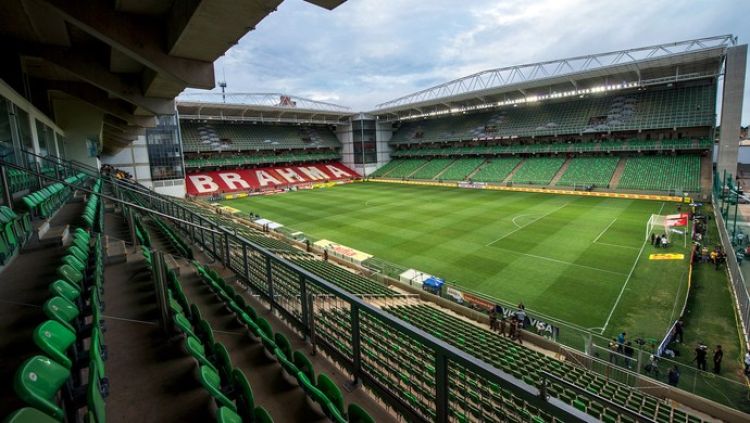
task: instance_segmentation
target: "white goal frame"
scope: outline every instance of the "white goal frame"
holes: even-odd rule
[[[667,220],[665,215],[652,214],[646,225],[645,240],[649,240],[651,235],[655,229],[660,228],[656,235],[666,234],[668,240],[671,245],[673,242],[673,234],[678,236],[681,234],[683,238],[683,247],[686,248],[688,233],[688,227],[681,229],[673,229],[673,226],[667,224]]]

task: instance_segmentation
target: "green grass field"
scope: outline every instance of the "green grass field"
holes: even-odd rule
[[[383,260],[436,275],[465,288],[513,303],[523,302],[530,311],[544,314],[609,336],[623,330],[634,336],[661,338],[684,301],[688,264],[686,260],[648,261],[649,253],[660,252],[644,241],[645,225],[652,213],[674,213],[677,204],[650,201],[461,189],[366,182],[315,190],[227,201],[227,205],[276,221],[317,239],[328,239],[371,254]],[[671,248],[666,252],[686,252],[680,246]]]

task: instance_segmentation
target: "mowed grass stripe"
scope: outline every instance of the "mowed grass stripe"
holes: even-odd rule
[[[372,254],[381,259],[434,274],[472,290],[513,302],[523,301],[533,309],[585,327],[603,326],[643,242],[643,230],[650,215],[657,212],[661,203],[622,199],[550,195],[538,193],[505,192],[373,183],[357,183],[326,189],[233,200],[229,204],[241,210],[254,212],[318,239],[326,238]],[[641,286],[640,279],[672,266],[680,269],[685,263],[658,264],[644,262],[642,257],[609,326],[620,327],[619,320],[643,323],[650,334],[665,330],[658,324],[649,324],[630,297],[632,285]],[[651,290],[651,295],[674,300],[675,282],[671,280]],[[501,237],[505,237],[491,246],[486,245]],[[646,275],[640,276],[641,268],[645,269]],[[658,276],[675,278],[675,274]]]

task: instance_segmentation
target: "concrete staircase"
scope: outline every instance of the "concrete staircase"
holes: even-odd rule
[[[509,182],[517,171],[524,165],[526,160],[522,159],[516,166],[507,176],[503,181],[503,183],[505,183]]]
[[[465,179],[466,180],[471,180],[477,172],[478,173],[487,163],[486,159],[483,163],[482,163],[468,175],[467,176]]]
[[[627,159],[626,157],[621,157],[617,165],[612,177],[610,181],[609,188],[614,190],[618,186],[624,170]]]
[[[417,168],[412,172],[409,174],[405,176],[405,178],[409,178],[420,170],[424,167],[429,163],[432,161],[430,160],[428,160],[422,165]]]
[[[456,160],[455,160],[452,162],[435,175],[432,179],[435,180],[439,180],[443,173],[444,173],[450,168],[458,161]]]
[[[708,156],[701,157],[701,167],[700,180],[701,194],[704,200],[708,200],[711,198],[713,173],[712,159],[711,155],[706,155]]]
[[[572,159],[568,158],[562,165],[550,182],[549,186],[555,186],[557,183],[567,170],[570,165]]]

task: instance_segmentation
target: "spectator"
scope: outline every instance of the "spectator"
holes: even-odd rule
[[[328,261],[328,252],[329,251],[325,250],[324,249],[323,256],[324,261]]]
[[[510,320],[509,324],[508,333],[508,337],[511,339],[515,339],[516,335],[517,325],[516,323],[517,319],[514,315]]]
[[[520,328],[523,328],[525,323],[526,317],[525,307],[523,303],[518,304],[518,309],[515,313],[515,316],[518,321]]]
[[[715,248],[714,250],[712,250],[710,254],[710,259],[711,261],[715,266],[718,271],[718,252]]]
[[[750,351],[748,351],[745,356],[744,361],[745,368],[744,369],[744,373],[746,376],[750,376]]]
[[[673,342],[678,343],[682,343],[683,341],[683,322],[680,318],[676,323],[674,327],[674,331]]]
[[[628,356],[627,365],[628,369],[632,368],[631,367],[631,364],[633,360],[634,352],[634,348],[632,347],[632,343],[629,341],[627,341],[624,348],[624,353],[627,358]]]
[[[699,370],[705,371],[707,367],[707,351],[708,347],[700,342],[695,349],[695,357],[693,361],[695,361]]]
[[[618,351],[619,353],[623,353],[624,349],[626,334],[625,332],[621,332],[616,338]]]
[[[666,235],[663,235],[661,239],[662,248],[667,248],[669,243],[668,238],[667,239]]]
[[[609,346],[609,351],[610,349],[609,357],[609,361],[614,364],[616,365],[617,363],[617,354],[619,349],[617,340],[618,339],[614,338],[610,341]]]
[[[714,366],[713,370],[715,374],[720,374],[721,370],[721,362],[723,358],[723,351],[721,345],[717,345],[714,351],[713,358],[713,362]]]
[[[668,381],[669,385],[673,386],[677,386],[679,382],[680,374],[680,372],[677,365],[675,365],[669,370],[668,375]]]
[[[497,328],[497,316],[495,311],[494,309],[489,311],[489,321],[490,329],[494,332]]]
[[[506,324],[507,322],[505,317],[502,317],[499,322],[499,334],[502,336],[506,336]]]

